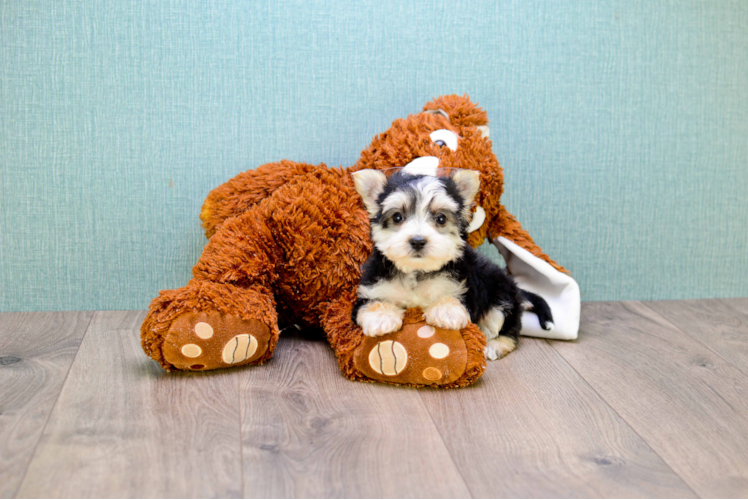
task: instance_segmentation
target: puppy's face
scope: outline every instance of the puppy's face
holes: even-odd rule
[[[461,255],[465,245],[472,201],[479,189],[479,173],[472,171],[458,171],[447,178],[398,172],[388,179],[380,170],[362,170],[354,174],[354,181],[369,213],[374,245],[402,272],[407,273],[415,271],[429,272],[438,270]]]
[[[396,167],[404,167],[418,161],[419,166],[473,170],[480,173],[481,191],[477,194],[473,209],[475,213],[469,233],[468,243],[474,247],[479,246],[488,235],[489,227],[497,224],[501,211],[500,198],[503,191],[503,172],[493,152],[489,135],[487,114],[465,96],[444,96],[427,103],[424,111],[394,121],[389,129],[377,135],[363,152],[351,171],[367,169],[385,170]]]

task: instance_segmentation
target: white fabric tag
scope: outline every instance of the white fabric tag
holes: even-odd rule
[[[424,157],[418,157],[407,164],[402,170],[404,172],[413,175],[420,175],[437,176],[437,170],[439,167],[440,160],[436,157],[432,156],[426,156]]]
[[[579,287],[576,281],[566,274],[560,272],[544,261],[534,256],[528,251],[502,236],[492,241],[504,258],[509,270],[520,288],[536,294],[546,300],[553,314],[554,328],[550,331],[543,330],[540,326],[537,316],[531,312],[523,313],[521,335],[535,337],[564,340],[576,339],[578,335],[581,303]]]
[[[467,232],[470,233],[480,228],[483,224],[485,220],[485,212],[482,207],[478,206],[475,211],[472,218],[471,222],[467,228]]]

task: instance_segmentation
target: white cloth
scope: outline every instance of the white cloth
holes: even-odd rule
[[[549,306],[553,315],[554,327],[551,331],[542,330],[536,315],[528,311],[523,313],[521,335],[535,337],[564,340],[576,339],[578,335],[581,302],[579,287],[576,281],[566,274],[560,272],[544,261],[534,256],[528,251],[502,236],[495,239],[493,243],[504,258],[508,269],[520,288],[536,294],[545,299]]]

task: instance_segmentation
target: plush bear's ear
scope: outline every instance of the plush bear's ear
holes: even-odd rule
[[[438,115],[445,117],[448,121],[449,120],[449,116],[446,111],[445,111],[441,109],[425,109],[422,113]]]
[[[441,96],[425,104],[424,108],[424,112],[441,112],[445,113],[452,124],[459,126],[474,126],[472,127],[485,126],[489,123],[487,113],[471,101],[468,96],[447,95],[449,96]]]
[[[383,191],[387,181],[385,174],[380,171],[372,169],[363,169],[352,174],[356,190],[362,198],[367,211],[371,217],[375,217],[379,210],[377,201],[380,195]]]

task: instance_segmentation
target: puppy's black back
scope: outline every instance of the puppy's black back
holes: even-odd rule
[[[448,265],[446,270],[451,273],[455,279],[464,280],[468,288],[462,302],[468,311],[473,323],[478,323],[492,308],[500,308],[504,312],[505,320],[500,335],[517,336],[521,327],[521,307],[523,300],[522,293],[512,278],[499,266],[467,245],[461,258]]]
[[[553,320],[549,306],[543,298],[535,294],[520,289],[512,277],[502,268],[467,245],[462,257],[444,268],[453,274],[454,279],[465,280],[467,288],[463,303],[470,314],[472,323],[478,323],[492,308],[500,308],[506,318],[499,334],[505,336],[516,337],[521,329],[521,318],[523,310],[531,310],[538,316],[541,327],[546,329]]]

